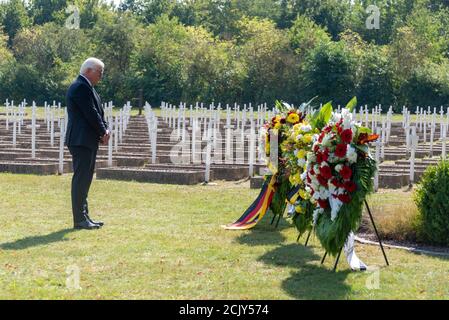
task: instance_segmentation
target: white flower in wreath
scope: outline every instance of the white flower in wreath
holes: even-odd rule
[[[330,194],[335,194],[336,190],[336,186],[330,181],[332,180],[329,180],[328,185],[328,189]]]
[[[331,134],[325,134],[325,136],[324,136],[322,141],[322,145],[326,147],[330,147],[331,146],[331,142],[332,138]]]
[[[337,217],[342,205],[343,205],[343,201],[342,203],[338,198],[334,198],[332,195],[329,199],[329,201],[331,209],[331,220],[334,221]]]
[[[306,164],[306,160],[304,159],[298,159],[298,160],[297,162],[298,166],[302,167]]]
[[[342,170],[343,166],[344,165],[339,164],[335,166],[335,170],[338,172],[340,172]]]
[[[343,109],[342,112],[343,123],[342,124],[344,130],[352,128],[354,123],[352,118],[353,116],[351,112],[350,113],[348,109]]]
[[[304,135],[300,134],[296,136],[296,141],[302,141],[300,140],[304,137],[302,136]]]
[[[307,177],[307,173],[305,170],[300,176],[301,181],[306,181]]]
[[[320,168],[327,166],[329,166],[329,164],[327,162],[323,161],[320,166]]]
[[[319,183],[316,178],[312,177],[311,182],[312,180],[311,185],[311,186],[314,190],[318,190],[319,188]],[[318,196],[319,198],[319,193]]]
[[[355,148],[350,145],[349,145],[347,150],[347,154],[346,156],[349,162],[352,164],[357,162],[357,153],[355,149]]]
[[[340,159],[335,157],[334,153],[330,153],[328,159],[328,163],[332,163],[331,164],[336,162],[340,160]]]
[[[329,190],[325,187],[321,185],[320,184],[319,190],[321,194],[324,197],[320,198],[324,200],[330,196]]]
[[[316,225],[318,217],[318,216],[324,212],[324,209],[320,208],[313,210],[313,225]]]
[[[312,129],[313,128],[309,125],[305,125],[301,127],[301,130],[305,133],[307,133],[311,131]]]
[[[306,169],[306,171],[310,172],[308,171],[310,171],[312,167],[312,163],[307,160]]]
[[[315,154],[312,152],[308,152],[307,155],[307,162],[311,164],[315,162],[316,162],[317,159],[316,158]]]
[[[338,123],[341,119],[342,115],[339,113],[336,112],[332,114],[332,116],[331,120],[332,124]]]

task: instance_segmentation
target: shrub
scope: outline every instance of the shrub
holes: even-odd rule
[[[429,167],[424,173],[422,180],[415,193],[415,201],[419,211],[418,218],[419,222],[418,227],[418,236],[432,243],[442,245],[449,245],[449,161],[441,161],[437,166]]]

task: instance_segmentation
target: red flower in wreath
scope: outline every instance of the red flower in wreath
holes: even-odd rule
[[[340,136],[343,130],[343,128],[342,128],[340,123],[337,123],[336,126],[337,132]]]
[[[331,181],[331,182],[334,186],[338,188],[340,184],[336,178],[333,178]]]
[[[319,135],[318,142],[321,143],[322,143],[323,138],[324,140],[325,132],[323,132]]]
[[[338,188],[343,188],[344,186],[344,184],[340,182],[339,182],[337,178],[333,178],[332,181],[331,181],[334,186]]]
[[[344,167],[340,170],[339,174],[340,172],[341,177],[345,180],[349,180],[352,176],[352,172],[351,168],[347,166],[342,166]]]
[[[353,135],[352,131],[351,129],[347,129],[343,131],[342,130],[341,137],[342,141],[347,144],[351,143]]]
[[[357,188],[357,185],[352,181],[346,181],[344,184],[344,188],[350,193],[355,192]]]
[[[322,209],[325,209],[329,207],[329,205],[328,200],[326,200],[318,199],[317,201],[319,205]]]
[[[328,180],[331,178],[332,178],[332,174],[331,169],[329,166],[324,166],[320,168],[320,173],[322,177]]]
[[[336,148],[335,155],[340,158],[341,158],[345,157],[347,150],[347,144],[343,143],[339,144],[338,144]]]
[[[328,133],[332,131],[332,127],[328,126],[324,128],[323,131],[323,132]]]
[[[329,157],[329,150],[327,148],[323,151],[325,152],[316,152],[317,163],[320,164],[323,162],[327,162]]]
[[[379,138],[379,135],[377,134],[372,134],[368,135],[367,133],[361,133],[358,138],[358,144],[364,144],[375,141]]]
[[[349,203],[351,201],[351,197],[347,194],[341,194],[336,197],[342,202],[345,203]]]
[[[325,187],[329,186],[328,185],[328,179],[324,178],[320,173],[318,176],[317,174],[317,179],[320,184]]]

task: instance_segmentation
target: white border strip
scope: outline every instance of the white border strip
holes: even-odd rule
[[[449,252],[438,252],[419,249],[412,247],[398,246],[394,245],[390,245],[383,243],[382,244],[383,246],[389,248],[405,250],[410,252],[424,254],[440,256],[449,256]],[[379,243],[374,241],[369,240],[356,236],[355,235],[355,240],[360,243],[379,246]]]

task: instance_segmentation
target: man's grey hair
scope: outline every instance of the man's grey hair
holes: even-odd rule
[[[88,69],[92,69],[91,70],[99,68],[104,69],[104,63],[100,60],[96,58],[92,57],[85,60],[80,69],[80,74],[85,74]]]

